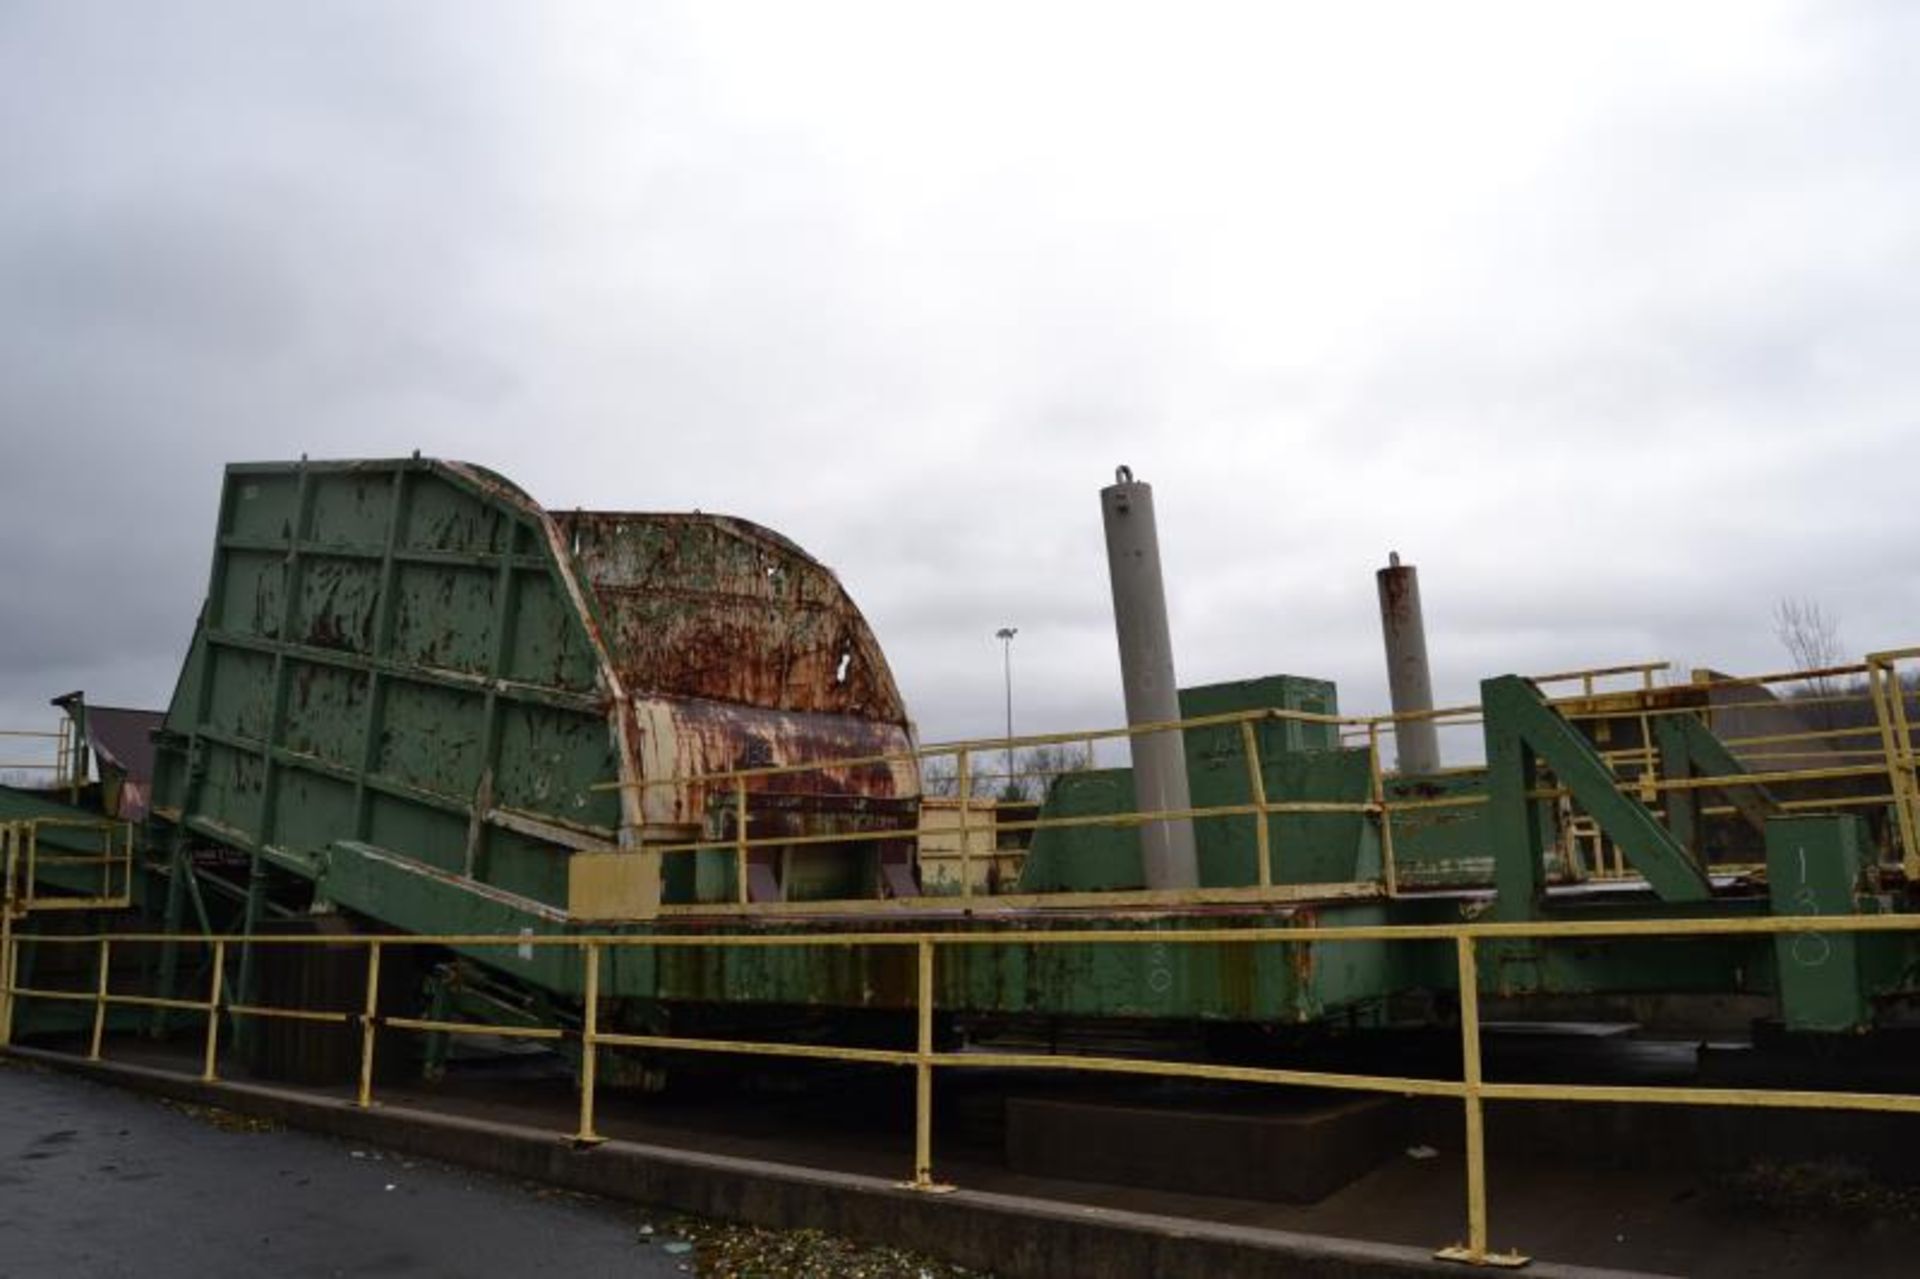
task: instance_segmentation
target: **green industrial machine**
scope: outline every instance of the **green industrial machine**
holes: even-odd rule
[[[623,848],[636,853],[621,889],[649,906],[662,898],[659,860],[643,852],[650,836],[698,833],[710,798],[697,787],[644,785],[650,779],[905,750],[906,713],[876,641],[831,572],[770,531],[723,517],[544,511],[502,478],[458,463],[412,462],[232,466],[223,492],[209,593],[160,738],[154,806],[185,837],[212,840],[314,884],[318,897],[378,916],[359,892],[401,875],[456,896],[483,893],[535,915],[568,907],[573,853]],[[756,789],[748,816],[783,822],[801,835],[902,809],[918,792],[912,767],[871,766],[804,774],[804,786]],[[750,898],[786,896],[778,866],[754,865]],[[891,866],[869,865],[865,887],[877,891]]]
[[[1646,753],[1663,777],[1727,777],[1741,766],[1714,735],[1705,694],[1652,689],[1572,713],[1517,676],[1484,684],[1486,765],[1384,777],[1367,746],[1341,742],[1332,684],[1286,675],[1182,690],[1183,716],[1230,719],[1184,732],[1186,778],[1195,810],[1268,803],[1284,810],[1194,820],[1200,880],[1188,893],[1146,893],[1130,770],[1067,773],[1050,787],[1024,868],[1004,900],[922,894],[915,862],[921,781],[909,718],[877,640],[832,572],[775,532],[722,516],[548,511],[498,475],[463,463],[416,459],[232,465],[222,491],[207,597],[159,735],[149,827],[129,900],[166,932],[343,927],[426,936],[497,935],[501,943],[422,947],[420,987],[395,994],[446,1020],[468,1005],[545,1024],[577,1017],[583,979],[576,957],[514,940],[534,935],[1136,928],[1168,930],[1506,920],[1845,914],[1910,909],[1884,809],[1784,807],[1778,788],[1740,787],[1652,806],[1609,765],[1607,724],[1660,720]],[[1455,969],[1449,944],[1312,941],[1290,946],[968,946],[939,968],[938,1007],[968,1021],[1375,1025],[1408,993],[1450,998]],[[1492,946],[1480,972],[1487,991],[1505,995],[1771,994],[1792,1031],[1851,1034],[1870,1027],[1912,984],[1912,946],[1891,936],[1533,941]],[[912,947],[621,948],[605,957],[602,1026],[784,1026],[873,1014],[901,1018],[915,1005]],[[1576,811],[1635,875],[1596,880],[1568,829]],[[242,946],[236,999],[283,977]],[[1706,848],[1750,845],[1755,866],[1726,872]],[[171,955],[157,973],[165,991],[185,978]]]

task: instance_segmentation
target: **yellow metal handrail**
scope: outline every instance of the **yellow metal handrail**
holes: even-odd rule
[[[696,787],[730,790],[734,831],[730,837],[652,844],[649,850],[665,855],[731,851],[734,855],[735,910],[757,911],[786,905],[748,901],[749,852],[756,847],[796,847],[916,840],[929,835],[957,840],[960,848],[959,898],[973,899],[972,832],[980,828],[972,790],[974,753],[1000,754],[1011,745],[1078,745],[1180,729],[1237,729],[1246,752],[1250,778],[1260,778],[1259,746],[1253,725],[1273,719],[1331,726],[1355,721],[1347,717],[1274,708],[1244,711],[1085,732],[1034,735],[1008,740],[990,739],[833,760],[757,767],[681,777],[601,784],[597,789]],[[959,793],[956,826],[902,828],[755,837],[749,831],[748,782],[819,771],[923,761],[949,755],[955,759]],[[992,821],[996,833],[1091,827],[1133,827],[1153,822],[1258,816],[1257,883],[1248,889],[1133,891],[1135,901],[1193,901],[1296,900],[1309,896],[1352,896],[1357,889],[1354,881],[1325,885],[1275,884],[1273,865],[1274,853],[1265,818],[1284,813],[1375,814],[1381,807],[1377,798],[1352,801],[1269,801],[1261,785],[1250,803],[1093,815]],[[1060,906],[1106,904],[1126,893],[1052,893],[1031,895]],[[1396,885],[1390,846],[1383,848],[1383,872],[1374,891],[1391,893]],[[662,906],[662,913],[713,912],[721,903]],[[1374,795],[1380,794],[1378,745],[1369,753]],[[994,901],[1009,905],[1029,899],[995,894]],[[918,899],[937,908],[944,898]],[[877,903],[847,902],[853,908]]]
[[[1671,663],[1664,661],[1652,661],[1603,667],[1585,668],[1568,671],[1531,676],[1531,681],[1537,685],[1578,682],[1582,685],[1582,696],[1592,696],[1598,691],[1596,681],[1604,678],[1630,675],[1638,677],[1642,689],[1650,690],[1655,687],[1655,675],[1671,670]]]
[[[571,1138],[584,1145],[603,1141],[595,1126],[598,1053],[613,1048],[819,1059],[910,1067],[916,1072],[912,1189],[936,1191],[932,1152],[932,1077],[935,1070],[995,1068],[1061,1070],[1323,1088],[1395,1095],[1452,1098],[1463,1103],[1467,1201],[1465,1238],[1437,1255],[1475,1265],[1515,1265],[1524,1257],[1490,1251],[1483,1109],[1486,1101],[1705,1105],[1920,1114],[1920,1095],[1791,1089],[1489,1082],[1482,1075],[1477,948],[1485,942],[1899,933],[1920,932],[1920,914],[1701,918],[1176,930],[1142,928],[944,932],[693,935],[373,935],[316,937],[281,934],[213,938],[157,933],[14,936],[0,954],[0,1044],[10,1043],[15,999],[90,1003],[95,1009],[87,1058],[101,1059],[106,1012],[112,1006],[157,1007],[204,1015],[200,1079],[217,1080],[221,1015],[357,1024],[361,1039],[357,1104],[372,1106],[378,1029],[573,1041],[581,1051],[580,1110]],[[1354,942],[1451,942],[1454,951],[1463,1065],[1460,1079],[1269,1068],[1132,1057],[936,1050],[934,1044],[935,968],[940,950],[971,947],[1302,945]],[[636,1034],[599,1029],[603,952],[620,950],[816,948],[914,948],[916,960],[914,1047],[895,1050]],[[562,947],[580,954],[583,1019],[578,1029],[389,1016],[379,1012],[380,964],[384,950],[408,946],[517,949]],[[357,1013],[233,1003],[222,992],[226,951],[232,945],[366,948],[365,1000]],[[212,948],[211,978],[205,1000],[115,994],[108,984],[114,946],[182,942]],[[19,986],[13,978],[21,944],[96,947],[96,978],[89,990]]]
[[[1256,818],[1256,882],[1241,888],[1098,893],[990,894],[997,904],[1069,907],[1115,905],[1131,895],[1138,904],[1289,902],[1317,896],[1352,896],[1363,890],[1391,896],[1401,891],[1395,824],[1415,813],[1484,805],[1486,795],[1398,797],[1388,787],[1381,746],[1400,721],[1477,722],[1482,709],[1465,705],[1403,714],[1347,715],[1265,708],[1108,729],[961,741],[889,753],[599,784],[597,790],[675,788],[727,796],[733,830],[717,837],[648,844],[649,851],[663,855],[732,852],[734,863],[734,901],[668,904],[661,914],[776,913],[790,909],[789,903],[750,901],[748,867],[754,849],[878,843],[933,838],[958,842],[958,905],[966,909],[976,900],[972,834],[983,829],[1014,834],[1089,827],[1126,828],[1167,821]],[[1601,752],[1618,776],[1618,786],[1653,808],[1664,794],[1809,781],[1857,781],[1886,775],[1888,791],[1780,803],[1782,810],[1895,805],[1900,813],[1901,862],[1908,876],[1920,881],[1920,780],[1915,777],[1913,739],[1900,699],[1881,696],[1895,661],[1920,655],[1915,649],[1874,655],[1865,661],[1827,668],[1697,680],[1681,687],[1689,695],[1760,688],[1844,675],[1866,675],[1876,691],[1845,696],[1874,702],[1878,725],[1732,737],[1724,743],[1758,767],[1742,773],[1679,778],[1661,776],[1653,723],[1662,716],[1708,716],[1743,705],[1787,711],[1825,697],[1666,706],[1638,703],[1666,663],[1640,663],[1545,675],[1541,680],[1581,681],[1585,690],[1597,678],[1638,673],[1644,688],[1548,700],[1577,724],[1624,720],[1639,724],[1640,741],[1627,749]],[[1237,730],[1248,769],[1248,802],[1109,814],[1001,819],[983,814],[974,804],[975,756],[1001,757],[1022,746],[1079,746],[1142,735],[1200,729]],[[913,764],[952,758],[958,782],[954,824],[795,835],[753,833],[749,784],[834,769]],[[1278,801],[1266,794],[1257,726],[1266,721],[1323,726],[1356,743],[1363,737],[1371,780],[1364,801]],[[1291,813],[1349,813],[1376,824],[1382,865],[1378,877],[1330,886],[1280,883],[1270,817]],[[1858,741],[1878,734],[1880,748],[1796,753],[1764,749],[1797,743]],[[892,908],[887,901],[852,899],[831,904],[854,913]],[[1630,879],[1638,875],[1617,859],[1610,871],[1595,855],[1599,878]],[[1569,800],[1564,788],[1546,784],[1529,793],[1535,799]],[[950,897],[913,898],[923,908],[948,909]],[[1568,850],[1594,836],[1575,829]]]
[[[15,921],[37,911],[83,909],[122,909],[131,903],[133,833],[131,824],[81,819],[41,818],[0,824],[0,989],[12,987]],[[38,870],[42,865],[98,864],[102,866],[102,892],[98,895],[44,897],[39,893]],[[100,857],[38,853],[39,830],[48,827],[102,828],[105,851]],[[119,891],[113,890],[117,868]],[[0,1043],[4,1043],[4,1027],[0,1027]]]
[[[85,817],[41,817],[0,824],[0,859],[5,860],[6,898],[17,915],[49,910],[121,909],[130,905],[133,865],[134,830],[131,822]],[[48,867],[98,867],[100,871],[99,891],[49,894],[42,888],[40,871]],[[102,850],[96,854],[41,852],[41,833],[49,829],[98,833]]]
[[[62,718],[56,731],[0,729],[0,743],[49,741],[53,743],[53,759],[51,763],[38,760],[0,761],[0,772],[16,771],[51,772],[51,788],[56,790],[68,788],[77,781],[69,774],[72,757],[72,720]]]

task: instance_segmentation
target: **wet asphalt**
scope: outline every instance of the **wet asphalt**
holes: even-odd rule
[[[396,1277],[554,1274],[579,1279],[618,1275],[628,1279],[680,1279],[691,1270],[689,1257],[666,1252],[666,1240],[641,1238],[645,1214],[293,1131],[260,1129],[168,1107],[154,1099],[10,1063],[0,1063],[0,1277],[135,1276],[145,1279]]]

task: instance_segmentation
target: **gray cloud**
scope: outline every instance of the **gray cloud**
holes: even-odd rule
[[[1000,715],[998,625],[1015,623],[1019,718],[1035,731],[1111,722],[1120,715],[1094,490],[1124,461],[1157,484],[1182,675],[1193,682],[1286,670],[1337,677],[1350,708],[1383,703],[1370,572],[1394,546],[1422,565],[1441,695],[1469,700],[1483,674],[1652,657],[1751,669],[1779,664],[1766,615],[1780,594],[1820,597],[1855,650],[1914,640],[1911,469],[1920,416],[1910,354],[1920,347],[1920,192],[1907,137],[1920,97],[1902,63],[1920,23],[1908,5],[1346,7],[1024,8],[633,6],[127,4],[40,3],[0,13],[0,353],[0,725],[43,720],[45,697],[81,684],[103,700],[164,701],[204,586],[220,464],[238,458],[439,453],[494,466],[552,505],[729,511],[779,528],[834,566],[869,613],[929,737],[991,733]]]

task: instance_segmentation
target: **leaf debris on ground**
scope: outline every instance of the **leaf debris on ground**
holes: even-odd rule
[[[664,1252],[685,1256],[675,1244],[690,1244],[694,1273],[705,1279],[989,1279],[987,1272],[956,1266],[906,1249],[866,1244],[813,1229],[776,1230],[691,1217],[655,1215],[640,1226],[641,1243],[660,1243]]]
[[[228,1132],[262,1133],[283,1131],[284,1125],[275,1120],[245,1115],[219,1107],[162,1098],[159,1103],[162,1107]]]
[[[1758,1159],[1721,1181],[1720,1189],[1738,1205],[1775,1214],[1865,1219],[1920,1219],[1920,1187],[1891,1184],[1871,1175],[1868,1171],[1841,1160],[1822,1160],[1795,1162]]]

